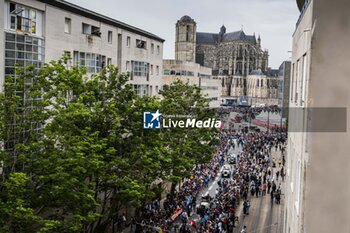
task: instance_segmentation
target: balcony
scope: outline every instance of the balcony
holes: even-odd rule
[[[29,34],[36,33],[36,22],[31,20],[30,18],[27,18],[20,16],[11,15],[11,29],[15,30],[18,32],[22,32],[26,34]]]

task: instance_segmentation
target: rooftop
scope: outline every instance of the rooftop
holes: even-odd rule
[[[197,39],[197,43],[204,44],[214,44],[218,42],[222,35],[222,41],[224,42],[237,41],[241,40],[242,41],[247,41],[251,43],[256,44],[256,39],[255,35],[246,35],[243,30],[239,30],[241,31],[237,31],[228,33],[221,33],[223,34],[218,33],[214,33],[198,32],[196,34]]]
[[[181,17],[179,21],[182,22],[190,22],[194,23],[195,22],[194,19],[193,20],[190,16],[186,15],[183,15],[185,16]]]
[[[69,2],[62,0],[38,0],[38,1],[57,7],[79,15],[84,16],[113,26],[135,33],[156,40],[160,42],[164,42],[165,40],[161,38],[156,35],[138,28],[127,24],[109,17],[79,6]]]

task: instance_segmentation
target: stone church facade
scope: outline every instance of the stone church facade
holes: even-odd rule
[[[231,97],[248,96],[256,98],[278,98],[273,94],[277,93],[278,85],[276,80],[276,88],[274,80],[276,78],[268,67],[268,51],[261,48],[261,39],[259,35],[257,39],[254,35],[246,35],[243,30],[227,33],[225,26],[221,27],[219,33],[196,32],[197,24],[190,16],[183,16],[176,24],[175,52],[176,60],[184,60],[198,63],[206,67],[212,68],[212,75],[222,80],[222,97]],[[266,84],[261,87],[260,82]],[[257,86],[258,82],[255,80],[259,80],[259,86]],[[271,81],[267,81],[267,79],[272,79]],[[259,90],[251,90],[257,88]],[[266,79],[262,81],[259,79]],[[259,89],[266,88],[263,90]]]

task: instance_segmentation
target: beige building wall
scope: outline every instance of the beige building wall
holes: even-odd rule
[[[296,132],[289,132],[288,137],[287,160],[287,165],[285,210],[285,233],[294,232],[304,232],[305,222],[305,204],[308,200],[307,196],[305,195],[306,189],[305,175],[308,169],[309,159],[309,152],[306,148],[306,137],[311,136],[306,133],[306,126],[304,123],[304,117],[296,111],[291,110],[289,114],[289,125],[290,129],[295,125],[299,125],[301,129]],[[307,90],[305,86],[303,90],[301,88],[302,80],[310,80],[310,67],[307,59],[311,56],[311,52],[310,48],[311,44],[311,31],[313,20],[313,0],[304,12],[302,19],[296,29],[293,36],[292,71],[290,93],[290,108],[310,107],[307,101],[301,101],[302,94],[304,95],[306,100]]]
[[[131,84],[143,85],[147,89],[148,95],[157,95],[162,85],[161,81],[162,67],[163,45],[164,40],[158,37],[142,30],[126,24],[119,22],[120,27],[116,25],[114,20],[85,9],[70,5],[69,3],[63,3],[64,7],[55,6],[55,1],[15,0],[14,2],[42,12],[40,20],[40,25],[37,24],[37,30],[41,32],[34,35],[45,40],[45,62],[58,59],[63,55],[64,51],[70,51],[72,59],[74,51],[98,54],[106,57],[105,65],[108,59],[115,65],[119,67],[121,72],[132,72],[132,65],[134,61],[145,62],[148,66],[148,74],[143,76],[132,76]],[[83,23],[100,28],[101,37],[83,34]],[[8,23],[8,7],[4,7],[4,3],[9,1],[0,0],[0,8],[4,15],[0,17],[0,30],[4,24]],[[4,59],[0,59],[0,85],[3,80],[3,63]],[[146,42],[145,48],[138,48],[135,40],[141,40]],[[70,21],[70,28],[69,32],[65,32],[65,20],[67,17]],[[112,33],[111,41],[107,38],[110,32]],[[0,37],[0,43],[4,34],[3,32]],[[15,34],[16,31],[7,30]],[[0,58],[4,55],[1,52]],[[3,29],[2,32],[7,29]]]
[[[311,110],[316,107],[328,108],[339,107],[348,109],[350,105],[349,78],[350,68],[349,64],[350,50],[349,46],[350,30],[350,6],[348,1],[311,0],[308,6],[303,9],[293,37],[293,47],[290,96],[289,127],[287,157],[285,220],[284,233],[324,233],[337,232],[346,233],[350,232],[350,192],[349,179],[350,175],[349,148],[350,137],[349,126],[345,123],[349,122],[349,115],[345,116],[343,121],[337,121],[337,112],[332,118],[319,114],[300,114],[292,108],[307,109]],[[312,132],[319,131],[321,126],[341,126],[344,132],[334,132],[334,128],[325,132]],[[301,6],[306,1],[298,0]],[[295,133],[295,127],[299,132]]]
[[[181,19],[177,21],[176,26],[175,48],[175,60],[187,61],[191,62],[195,62],[196,46],[196,23],[193,19],[188,16],[184,15]]]
[[[195,85],[201,88],[202,94],[208,99],[210,107],[219,107],[221,100],[221,94],[222,90],[221,83],[221,79],[213,78],[211,68],[203,67],[196,63],[177,60],[163,60],[163,74],[162,79],[163,85],[169,85],[177,80],[180,80],[191,85]]]
[[[268,77],[265,75],[250,75],[247,77],[247,81],[248,91],[247,95],[253,98],[264,98],[277,99],[278,97],[278,79],[274,77]]]

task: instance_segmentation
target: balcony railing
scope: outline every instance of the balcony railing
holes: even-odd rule
[[[35,33],[36,28],[35,27],[35,22],[34,22],[29,18],[27,18],[19,16],[13,16],[11,17],[16,17],[15,26],[16,24],[16,30],[19,31],[27,33]]]

